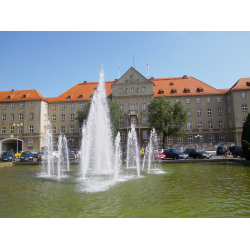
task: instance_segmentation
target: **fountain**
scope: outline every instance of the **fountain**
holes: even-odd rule
[[[58,154],[56,158],[53,154],[53,148],[54,142],[52,134],[52,127],[50,122],[48,118],[46,122],[46,127],[47,127],[44,139],[44,149],[41,156],[42,166],[42,172],[48,177],[50,177],[57,172],[57,178],[60,179],[62,171],[66,170],[69,171],[69,164],[68,149],[67,140],[65,136],[65,135],[60,134],[58,138],[58,142],[57,144],[58,150]],[[55,172],[55,160],[57,160],[57,169]]]

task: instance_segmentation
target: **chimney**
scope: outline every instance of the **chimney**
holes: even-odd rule
[[[119,79],[115,79],[115,82],[119,81],[117,80]]]
[[[154,80],[154,77],[151,77],[150,80]]]
[[[183,75],[183,78],[186,79],[187,79],[187,75]]]
[[[84,81],[84,84],[88,83],[86,82],[88,81]]]
[[[13,92],[14,90],[15,89],[10,90]]]

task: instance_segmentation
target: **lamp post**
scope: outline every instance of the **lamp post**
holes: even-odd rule
[[[195,138],[199,140],[198,145],[200,144],[200,139],[203,138],[202,135],[196,135]]]
[[[18,153],[18,135],[19,131],[18,130],[19,130],[19,126],[23,126],[22,121],[21,123],[13,124],[13,126],[17,126],[17,145],[16,153]]]

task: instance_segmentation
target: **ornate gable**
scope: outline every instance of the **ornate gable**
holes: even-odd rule
[[[115,85],[120,84],[127,84],[144,83],[153,83],[150,81],[141,74],[136,70],[132,67],[126,72],[125,72],[115,84]]]

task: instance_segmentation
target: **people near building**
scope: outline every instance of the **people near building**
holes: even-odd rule
[[[144,147],[142,147],[141,150],[141,156],[143,160],[144,157]]]
[[[75,161],[78,161],[79,159],[78,149],[76,149],[75,152]]]
[[[185,151],[184,150],[183,146],[181,146],[180,149],[181,152]]]
[[[224,146],[225,148],[225,152],[224,150],[225,155],[225,159],[230,157],[228,155],[228,150],[226,146]]]
[[[222,156],[224,160],[225,158],[226,152],[226,148],[224,144],[222,146]]]

